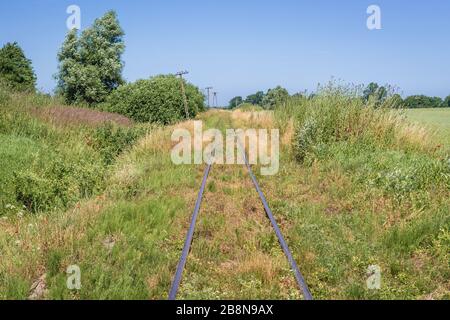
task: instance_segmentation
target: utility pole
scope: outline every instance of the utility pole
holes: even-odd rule
[[[218,107],[218,103],[217,96],[218,92],[213,92],[213,105],[216,107]]]
[[[185,90],[183,76],[189,73],[188,71],[181,71],[175,74],[180,77],[180,81],[181,85],[182,94],[184,102],[185,111],[186,115],[186,119],[187,119],[191,118],[189,116],[188,103]]]
[[[210,108],[210,90],[214,88],[212,87],[207,87],[206,90],[207,90],[208,108]]]

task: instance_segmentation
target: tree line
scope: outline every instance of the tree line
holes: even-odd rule
[[[372,103],[376,106],[383,104],[387,99],[391,99],[392,103],[390,105],[396,108],[443,108],[450,107],[450,95],[443,99],[439,97],[431,97],[424,95],[415,95],[409,96],[404,99],[389,85],[381,86],[378,84],[373,82],[366,86],[362,91],[360,95],[361,99],[368,103]],[[229,101],[229,108],[234,109],[247,104],[259,106],[265,109],[273,109],[277,106],[287,102],[290,97],[297,98],[295,97],[312,98],[316,94],[297,93],[290,95],[286,89],[278,85],[275,89],[269,89],[265,94],[263,91],[259,91],[246,97],[245,99],[241,96],[236,96]]]
[[[277,88],[269,89],[267,92],[259,91],[246,97],[245,101],[242,96],[237,96],[231,99],[229,103],[229,108],[232,109],[238,108],[244,104],[249,104],[253,105],[260,106],[266,109],[274,109],[278,105],[284,103],[288,100],[290,96],[288,91],[284,88],[280,86],[275,87]]]
[[[443,99],[440,97],[432,97],[424,95],[415,95],[409,96],[404,99],[398,94],[393,92],[392,88],[389,86],[380,86],[376,83],[370,83],[366,88],[363,93],[363,99],[366,101],[372,99],[376,102],[384,102],[388,98],[392,98],[396,100],[396,105],[400,107],[407,108],[441,108],[450,107],[450,95]]]

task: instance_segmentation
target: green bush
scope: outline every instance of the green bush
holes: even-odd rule
[[[293,147],[298,160],[303,161],[307,153],[311,152],[316,146],[341,141],[360,141],[384,148],[392,147],[394,143],[398,141],[404,120],[399,116],[395,116],[392,112],[393,101],[389,98],[375,107],[370,102],[364,102],[356,88],[336,87],[329,86],[320,90],[313,98],[291,98],[286,105],[278,107],[274,112],[281,128],[286,127],[286,122],[290,119],[294,119],[296,127],[294,136]],[[404,144],[405,148],[410,146]]]
[[[0,171],[3,178],[8,179],[8,190],[1,190],[0,199],[3,205],[12,204],[25,207],[29,212],[42,212],[69,207],[81,199],[90,197],[104,189],[104,180],[107,166],[113,164],[118,155],[135,143],[137,139],[147,132],[145,128],[137,127],[126,128],[109,123],[97,128],[84,128],[80,127],[81,131],[77,135],[72,132],[56,132],[42,124],[40,129],[33,121],[29,121],[30,128],[25,127],[24,119],[20,130],[14,133],[28,138],[15,139],[14,141],[26,141],[34,147],[32,152],[24,152],[20,147],[10,151],[6,150],[7,145],[0,144],[0,155],[6,156],[8,161],[13,159],[21,164],[17,166],[9,166],[8,171],[12,171],[12,176],[8,176]],[[61,143],[60,139],[68,139]],[[88,142],[89,146],[85,145],[84,141]],[[45,128],[43,132],[38,130]]]
[[[298,161],[303,162],[308,154],[316,144],[319,138],[319,132],[320,128],[315,120],[311,118],[306,121],[305,123],[298,127],[295,133],[293,144],[293,149],[296,157]]]
[[[65,208],[73,204],[80,199],[89,197],[96,193],[103,188],[104,169],[101,162],[97,162],[93,159],[89,159],[89,155],[85,155],[85,158],[76,158],[66,154],[62,150],[63,154],[56,152],[52,154],[46,154],[37,159],[28,167],[17,170],[14,174],[15,194],[17,202],[23,205],[31,212],[39,212],[50,211],[54,209]]]
[[[352,95],[345,95],[338,92],[325,92],[310,99],[301,98],[292,100],[284,107],[279,107],[277,113],[286,122],[286,114],[291,113],[295,120],[296,124],[296,128],[294,136],[293,147],[297,159],[302,162],[308,154],[321,145],[333,142],[350,140],[355,139],[367,139],[368,136],[374,135],[371,126],[378,122],[383,113],[370,108],[365,108],[362,100]],[[383,139],[377,138],[379,144],[386,144],[387,134]]]
[[[98,150],[102,156],[103,160],[106,165],[110,165],[114,162],[115,158],[130,146],[133,145],[136,140],[145,134],[146,130],[143,128],[138,127],[134,128],[126,128],[115,125],[111,123],[105,125],[96,129],[93,136],[94,143],[93,144],[94,148]]]
[[[161,75],[145,80],[140,80],[134,83],[121,86],[108,97],[107,101],[102,108],[107,111],[122,114],[138,122],[147,122],[165,124],[170,124],[186,118],[185,111],[184,102],[181,89],[181,80],[172,75]],[[204,101],[204,97],[198,88],[184,81],[185,90],[188,102],[189,116],[194,117],[200,112],[205,111]]]
[[[267,109],[273,109],[277,106],[285,104],[288,100],[289,99],[289,95],[288,91],[284,88],[280,86],[277,86],[277,87],[273,89],[269,89],[266,95],[263,96],[262,103],[263,107]]]
[[[263,104],[263,100],[265,96],[265,94],[263,91],[259,91],[254,94],[250,95],[246,97],[245,102],[250,104],[255,105],[261,106]]]
[[[243,102],[243,98],[240,96],[235,96],[237,97],[233,97],[229,102],[228,108],[230,109],[234,109],[240,106]]]
[[[30,166],[34,159],[33,154],[38,154],[42,147],[40,143],[30,139],[0,134],[0,178],[1,182],[0,195],[0,216],[2,213],[2,209],[9,205],[10,206],[18,207],[19,205],[15,199],[15,185],[16,181],[14,177],[14,172],[22,169],[25,167]]]

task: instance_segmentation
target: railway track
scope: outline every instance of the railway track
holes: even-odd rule
[[[241,155],[243,156],[248,173],[263,205],[267,216],[278,239],[280,245],[289,263],[294,275],[299,288],[302,293],[305,300],[314,300],[305,279],[302,274],[288,246],[276,221],[266,199],[252,170],[245,152]],[[197,220],[200,210],[208,178],[212,168],[212,165],[208,165],[205,169],[200,190],[198,195],[188,231],[182,252],[172,284],[169,294],[169,300],[176,300],[177,294],[181,283],[182,277],[190,250],[194,235]]]

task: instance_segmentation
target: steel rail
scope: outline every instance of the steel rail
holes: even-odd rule
[[[190,250],[195,230],[196,221],[199,213],[207,180],[212,166],[208,165],[205,170],[202,182],[201,188],[198,195],[194,211],[192,217],[188,233],[185,242],[180,260],[178,264],[174,279],[170,291],[169,296],[169,300],[175,300],[178,292],[182,277],[182,276]]]
[[[305,300],[314,300],[308,286],[286,242],[263,193],[249,163],[245,150],[241,147],[243,158],[252,181],[264,207],[265,211],[278,238],[280,245],[290,264],[295,276],[296,280]],[[208,165],[205,170],[200,190],[197,199],[187,236],[184,245],[182,253],[169,294],[169,300],[175,300],[178,292],[182,277],[193,239],[197,219],[200,209],[208,177],[212,167],[212,165]]]
[[[244,149],[241,142],[241,148],[243,157],[250,176],[252,180],[256,190],[263,204],[266,213],[278,238],[280,244],[291,266],[300,289],[302,290],[304,299],[307,300],[314,300],[308,286],[290,250],[274,217],[272,212],[253,172],[250,165]]]

